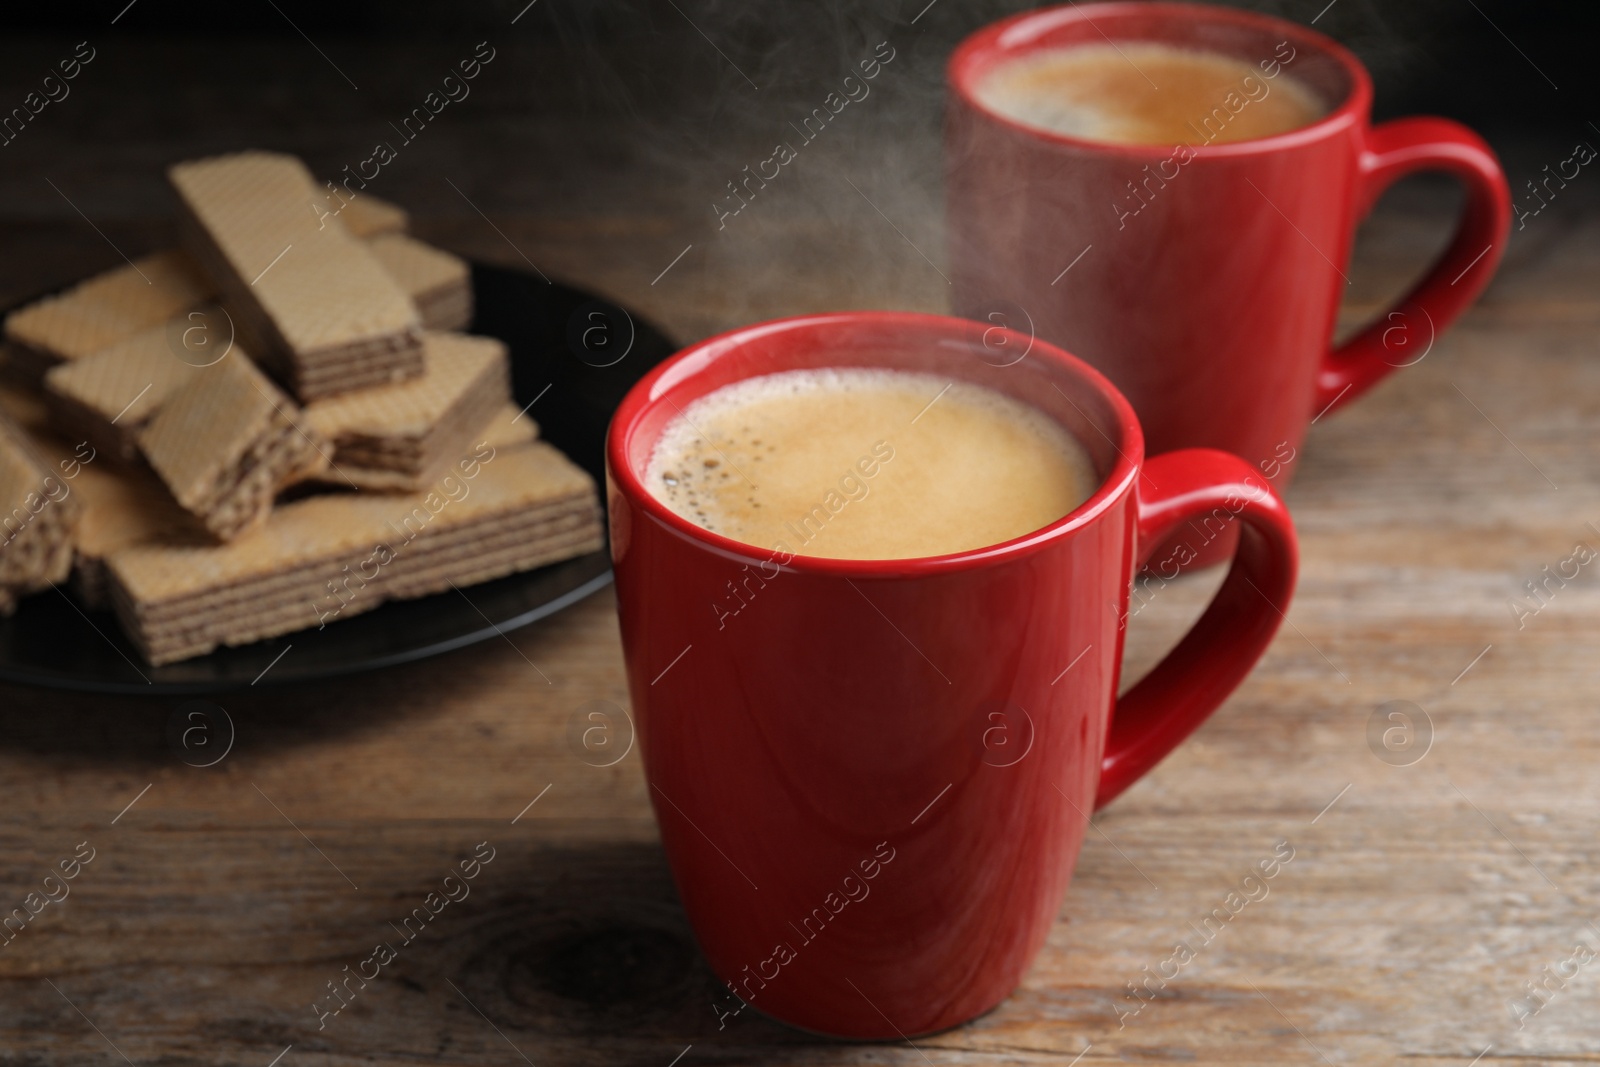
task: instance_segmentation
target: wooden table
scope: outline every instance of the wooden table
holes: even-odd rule
[[[1013,998],[974,1024],[916,1042],[861,1046],[814,1039],[748,1014],[718,1031],[715,979],[693,946],[659,848],[636,751],[609,768],[578,758],[568,732],[588,701],[627,702],[610,592],[510,637],[386,673],[301,689],[258,688],[217,697],[237,735],[215,767],[188,767],[166,737],[181,700],[90,698],[0,685],[0,913],[41,887],[47,870],[87,842],[93,861],[0,952],[0,1064],[536,1064],[1182,1062],[1217,1064],[1592,1062],[1600,1058],[1599,963],[1563,983],[1545,979],[1582,945],[1599,947],[1600,582],[1592,564],[1520,623],[1510,604],[1582,544],[1598,546],[1600,179],[1587,174],[1520,234],[1488,297],[1419,363],[1312,431],[1291,497],[1305,562],[1289,621],[1251,679],[1189,743],[1097,819],[1048,947]],[[707,206],[747,154],[722,142],[706,157],[550,106],[513,87],[531,59],[507,46],[499,82],[413,150],[376,191],[412,207],[420,235],[480,259],[538,266],[626,301],[684,339],[760,317],[824,308],[887,306],[942,310],[935,107],[903,122],[893,91],[720,233]],[[377,121],[341,106],[305,112],[342,89],[314,56],[260,100],[236,87],[141,123],[115,78],[198,55],[198,80],[255,79],[288,44],[227,55],[137,40],[107,53],[70,99],[7,152],[0,216],[8,247],[0,288],[9,297],[108,265],[165,239],[159,165],[190,153],[257,143],[303,151],[325,173],[338,169]],[[1447,188],[1420,181],[1395,192],[1362,231],[1347,319],[1373,313],[1438,247],[1454,202]],[[394,962],[321,1029],[315,1004],[483,841],[495,858]],[[1127,993],[1282,840],[1294,851],[1279,877],[1135,1016]],[[1195,615],[1217,576],[1202,575],[1167,588],[1131,623],[1129,673],[1149,665]],[[1568,152],[1560,132],[1501,143],[1515,184]],[[1395,700],[1432,740],[1401,758],[1368,740]],[[1545,980],[1544,1004],[1519,1025],[1509,1005]],[[27,42],[0,47],[7,70],[48,50]],[[410,84],[377,89],[376,114],[416,93]],[[377,52],[344,46],[345,65],[382,70]],[[940,57],[907,52],[924,83]]]

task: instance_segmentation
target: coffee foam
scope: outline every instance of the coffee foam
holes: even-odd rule
[[[870,559],[934,555],[997,544],[1054,522],[1081,503],[1099,483],[1086,452],[1071,434],[1042,411],[993,390],[946,377],[886,369],[830,368],[779,373],[736,382],[694,402],[667,426],[653,448],[644,479],[649,491],[679,515],[715,533],[782,553]]]
[[[1126,41],[1119,44],[1090,44],[1040,51],[996,66],[976,86],[976,95],[984,105],[1019,122],[1053,132],[1100,142],[1196,146],[1266,137],[1308,125],[1322,118],[1329,109],[1317,93],[1285,72],[1279,58],[1267,53],[1257,64],[1230,55],[1151,42]]]

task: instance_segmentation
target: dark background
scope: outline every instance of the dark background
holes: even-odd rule
[[[1595,45],[1600,32],[1600,5],[1578,2],[1532,3],[1513,0],[1345,0],[1273,0],[1232,5],[1310,24],[1350,46],[1374,72],[1379,117],[1425,109],[1467,122],[1521,126],[1592,120],[1597,84]],[[927,1],[751,3],[727,0],[631,0],[539,0],[516,22],[514,47],[556,46],[547,71],[554,81],[572,82],[573,98],[600,110],[668,105],[706,87],[734,81],[692,27],[697,26],[763,89],[791,89],[815,64],[853,59],[856,43],[910,23]],[[341,3],[253,0],[231,4],[177,0],[103,0],[76,5],[14,5],[0,16],[9,46],[35,45],[48,54],[48,42],[90,36],[95,43],[167,41],[188,51],[183,77],[140,78],[135,71],[118,69],[120,85],[156,103],[180,103],[185,92],[231,73],[257,79],[270,71],[231,67],[229,46],[284,47],[280,79],[339,80],[310,73],[313,64],[289,52],[307,46],[298,26],[360,84],[402,80],[407,72],[384,62],[353,59],[340,50],[365,42],[424,44],[500,38],[526,0],[468,4],[350,0]],[[923,47],[943,51],[982,23],[1038,4],[985,0],[939,0],[916,24]]]
[[[472,5],[254,0],[225,5],[174,0],[117,0],[83,5],[13,5],[0,19],[0,113],[7,113],[83,40],[97,52],[62,102],[50,104],[0,155],[0,231],[11,259],[0,273],[0,303],[7,304],[171,242],[171,201],[161,171],[177,159],[250,147],[294,151],[325,177],[367,158],[379,139],[398,143],[394,126],[484,41],[495,53],[462,102],[450,105],[368,189],[411,209],[418,235],[464,253],[519,266],[527,261],[654,315],[683,339],[759,317],[817,309],[824,297],[807,279],[848,269],[864,277],[860,306],[941,306],[944,282],[912,257],[874,209],[936,261],[941,252],[939,135],[943,63],[956,41],[985,23],[1030,5],[1017,0],[745,3],[726,0],[506,0]],[[1503,157],[1514,195],[1582,138],[1600,144],[1594,42],[1600,34],[1600,4],[1528,4],[1505,0],[1276,0],[1249,5],[1323,30],[1351,47],[1373,70],[1377,119],[1422,111],[1452,116],[1482,131]],[[743,166],[765,157],[789,121],[818,104],[877,42],[891,40],[897,56],[873,91],[759,210],[719,233],[714,205]],[[1457,193],[1448,180],[1421,175],[1392,192],[1413,216],[1453,211]],[[698,287],[694,310],[679,321],[652,280],[692,241],[674,281]],[[1592,201],[1582,187],[1565,193],[1538,223],[1547,242]],[[1511,263],[1543,251],[1514,231]]]

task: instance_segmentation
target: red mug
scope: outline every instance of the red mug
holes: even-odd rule
[[[991,1009],[1017,985],[1056,917],[1092,811],[1117,796],[1195,729],[1241,682],[1278,629],[1296,577],[1297,545],[1287,508],[1244,460],[1216,450],[1190,449],[1148,459],[1132,407],[1098,371],[1045,342],[1011,364],[1024,336],[956,318],[905,313],[855,312],[784,319],[733,331],[693,345],[651,372],[625,397],[610,426],[606,452],[610,523],[622,641],[647,785],[680,898],[706,957],[730,992],[710,1006],[726,1028],[746,1006],[798,1028],[849,1038],[888,1039],[947,1029]],[[771,373],[825,367],[909,369],[985,385],[1036,406],[1070,429],[1088,451],[1101,481],[1084,504],[1050,526],[995,546],[928,558],[858,561],[765,551],[705,530],[666,508],[642,480],[662,428],[694,401],[730,383]],[[1131,579],[1152,548],[1182,523],[1235,524],[1244,528],[1233,566],[1209,608],[1173,652],[1121,698],[1116,697]]]
[[[1296,23],[1219,6],[1143,2],[1068,5],[1029,12],[990,25],[967,38],[949,60],[946,136],[947,208],[955,312],[1034,331],[1102,370],[1132,402],[1155,452],[1201,445],[1245,457],[1283,490],[1311,420],[1357,397],[1396,367],[1412,364],[1487,285],[1506,246],[1511,211],[1508,185],[1492,150],[1471,130],[1441,118],[1407,118],[1371,127],[1372,82],[1358,59],[1334,41]],[[1020,124],[982,104],[973,89],[995,67],[1039,51],[1108,41],[1161,43],[1230,54],[1261,73],[1222,99],[1197,103],[1191,143],[1167,146],[1095,142]],[[1340,346],[1330,345],[1356,225],[1390,183],[1420,170],[1443,170],[1466,186],[1466,205],[1449,248],[1400,303]],[[1294,77],[1334,106],[1312,125],[1260,139],[1211,144],[1230,117],[1267,93],[1276,77]],[[1198,549],[1196,566],[1218,561],[1231,547],[1223,539]]]

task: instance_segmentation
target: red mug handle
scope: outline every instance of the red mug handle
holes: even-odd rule
[[[1440,170],[1457,177],[1466,188],[1467,201],[1451,244],[1428,272],[1396,306],[1327,355],[1318,375],[1315,411],[1329,411],[1351,401],[1406,361],[1393,361],[1396,350],[1387,343],[1404,337],[1407,360],[1415,362],[1409,351],[1423,335],[1430,340],[1462,314],[1488,284],[1507,245],[1511,215],[1510,190],[1494,152],[1479,136],[1458,123],[1434,117],[1413,117],[1382,124],[1368,131],[1358,162],[1357,217],[1365,217],[1385,189],[1400,178],[1420,170]],[[1411,318],[1413,311],[1422,313],[1420,323]]]
[[[1297,540],[1287,506],[1247,462],[1226,452],[1197,448],[1171,452],[1148,460],[1138,490],[1135,574],[1149,564],[1149,557],[1183,525],[1198,519],[1239,520],[1243,525],[1232,567],[1210,605],[1186,636],[1138,683],[1117,700],[1102,767],[1095,807],[1104,806],[1160,761],[1209,717],[1245,678],[1280,626],[1294,587],[1298,561]]]

